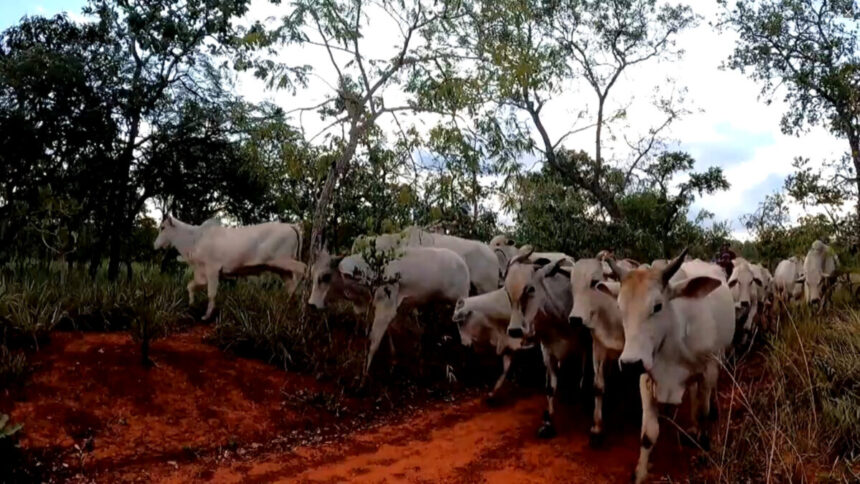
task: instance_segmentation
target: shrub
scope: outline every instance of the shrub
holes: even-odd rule
[[[723,482],[757,481],[838,482],[856,482],[860,476],[860,311],[844,307],[822,316],[800,306],[784,318],[781,334],[770,339],[769,344],[730,372],[731,390],[723,392],[721,431],[717,432],[723,439],[721,451],[711,457],[713,465],[705,473],[708,480]]]
[[[27,360],[25,356],[22,352],[12,352],[4,345],[0,345],[0,390],[5,388],[22,380],[26,375],[28,371]]]

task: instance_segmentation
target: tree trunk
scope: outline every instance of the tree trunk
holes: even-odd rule
[[[323,247],[322,233],[328,216],[328,212],[335,184],[347,170],[356,150],[360,135],[359,129],[354,121],[349,132],[349,140],[346,146],[334,165],[330,167],[327,177],[315,208],[311,236],[310,250],[308,268],[312,267],[315,262],[317,256]]]
[[[601,148],[602,142],[602,133],[605,98],[601,96],[599,96],[596,131],[595,134],[595,163],[597,168],[595,171],[595,178],[597,178],[601,175],[602,169],[602,152]]]
[[[134,157],[134,150],[140,127],[142,113],[139,108],[132,115],[128,138],[120,160],[115,181],[116,185],[116,215],[114,219],[111,236],[110,257],[108,272],[108,277],[112,282],[117,278],[122,255],[122,245],[130,234],[135,214],[131,213],[131,197],[129,191],[133,189],[129,185],[131,168]]]
[[[854,242],[856,247],[860,248],[860,225],[860,132],[856,132],[849,134],[849,143],[851,150],[851,155],[855,170],[855,182],[857,185],[857,193],[855,194],[857,197],[855,211],[855,221],[851,225],[849,230],[852,230],[857,238]]]

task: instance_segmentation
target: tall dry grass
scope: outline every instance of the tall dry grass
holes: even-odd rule
[[[797,306],[780,315],[779,334],[767,337],[764,345],[746,356],[732,368],[726,368],[720,395],[720,424],[717,432],[719,443],[707,457],[697,477],[712,482],[860,482],[860,310],[841,304],[821,315],[804,306]]]

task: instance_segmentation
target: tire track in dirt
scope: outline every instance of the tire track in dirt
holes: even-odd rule
[[[165,478],[163,482],[188,482],[204,475],[209,482],[301,482],[305,483],[356,482],[364,483],[393,482],[421,483],[426,482],[467,483],[492,482],[540,483],[551,482],[626,482],[638,454],[638,440],[635,434],[624,436],[610,435],[605,450],[590,449],[588,443],[587,423],[577,419],[579,412],[572,408],[567,416],[561,414],[558,424],[559,436],[551,440],[539,440],[534,433],[546,401],[540,395],[518,400],[502,408],[488,408],[481,399],[471,399],[462,403],[436,405],[433,409],[420,411],[399,423],[384,425],[349,436],[340,441],[313,447],[299,447],[289,451],[257,456],[251,461],[230,463],[204,473],[200,469],[184,468]]]

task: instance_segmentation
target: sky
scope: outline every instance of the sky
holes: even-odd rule
[[[677,44],[686,52],[679,61],[649,64],[630,71],[620,79],[611,101],[615,107],[629,105],[626,125],[616,128],[617,140],[607,140],[609,152],[621,153],[621,136],[642,133],[660,122],[650,104],[656,86],[669,90],[667,79],[673,79],[676,86],[685,89],[686,107],[692,111],[672,127],[669,137],[677,142],[676,147],[688,152],[697,160],[696,169],[703,170],[711,166],[720,166],[731,186],[730,190],[699,198],[694,203],[692,216],[702,208],[714,213],[717,220],[730,222],[735,237],[743,239],[748,237],[739,220],[744,214],[751,213],[765,196],[781,189],[795,156],[809,157],[814,165],[840,157],[846,150],[847,143],[832,136],[822,128],[813,128],[799,137],[784,135],[779,128],[779,120],[786,107],[778,98],[768,105],[759,99],[760,86],[739,72],[721,69],[720,65],[731,52],[736,38],[731,32],[718,32],[710,24],[716,19],[717,5],[713,0],[690,2],[702,19],[698,26],[680,35]],[[294,63],[312,65],[320,78],[311,78],[310,86],[295,93],[267,90],[263,84],[249,75],[238,75],[236,89],[251,102],[272,101],[288,110],[316,104],[332,91],[320,79],[334,79],[334,72],[323,49],[311,47],[292,47],[282,53],[283,59]],[[581,85],[571,84],[547,105],[544,116],[551,135],[556,137],[569,130],[583,106],[589,106],[591,98]],[[2,0],[0,4],[0,30],[13,25],[24,15],[53,15],[63,10],[77,20],[85,0]],[[370,13],[373,27],[362,41],[363,50],[379,58],[391,57],[398,32],[381,17]],[[287,12],[289,1],[275,7],[265,0],[253,0],[247,21],[273,19]],[[593,151],[592,133],[588,132],[565,140],[566,147]],[[305,114],[302,119],[310,136],[324,126],[315,114]],[[401,95],[386,92],[386,105],[394,105]],[[793,207],[793,216],[801,215],[801,207]]]

